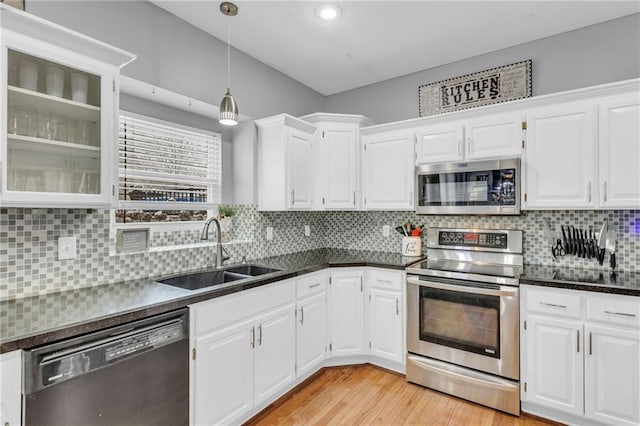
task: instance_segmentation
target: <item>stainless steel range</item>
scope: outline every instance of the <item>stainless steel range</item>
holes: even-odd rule
[[[453,229],[429,228],[426,239],[428,259],[407,269],[407,380],[431,388],[519,416],[520,409],[519,370],[519,280],[522,270],[522,231],[513,230]]]

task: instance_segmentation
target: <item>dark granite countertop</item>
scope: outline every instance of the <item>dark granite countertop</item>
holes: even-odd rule
[[[614,274],[604,271],[570,268],[560,268],[552,266],[525,265],[524,272],[520,279],[520,284],[543,286],[578,290],[635,296],[640,297],[640,273],[622,272],[618,272]]]
[[[160,277],[142,279],[79,289],[8,301],[0,302],[0,353],[18,349],[26,349],[181,308],[197,302],[237,292],[330,267],[357,267],[368,266],[401,269],[424,258],[406,257],[393,253],[335,249],[320,249],[249,261],[248,263],[271,267],[282,271],[199,290],[186,290],[156,282]],[[176,275],[183,275],[190,272],[184,272]]]

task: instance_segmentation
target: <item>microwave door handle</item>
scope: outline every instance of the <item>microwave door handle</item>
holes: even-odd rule
[[[407,283],[420,286],[445,290],[456,291],[462,291],[468,293],[492,296],[515,296],[517,293],[517,289],[507,289],[502,287],[498,290],[482,288],[480,287],[460,286],[449,284],[432,281],[422,280],[412,277],[407,277]]]

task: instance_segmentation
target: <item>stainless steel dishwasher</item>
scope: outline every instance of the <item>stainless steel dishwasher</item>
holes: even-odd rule
[[[77,426],[187,425],[189,414],[189,365],[188,310],[183,309],[27,351],[24,358],[25,386],[24,425],[29,426],[53,425]]]

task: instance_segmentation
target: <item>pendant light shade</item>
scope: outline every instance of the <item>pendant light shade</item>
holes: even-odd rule
[[[238,111],[237,104],[234,97],[233,97],[230,92],[228,88],[227,91],[222,100],[220,104],[219,113],[219,122],[224,125],[231,126],[238,124]]]
[[[222,125],[233,126],[238,124],[238,107],[235,99],[231,94],[229,89],[230,85],[230,28],[228,24],[227,28],[228,32],[227,36],[227,90],[220,104],[219,113],[219,121]],[[220,9],[221,13],[227,16],[237,16],[238,8],[232,3],[224,2],[220,4]]]

